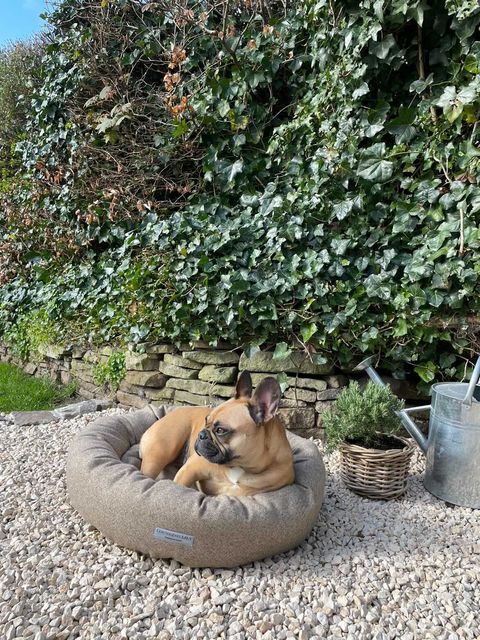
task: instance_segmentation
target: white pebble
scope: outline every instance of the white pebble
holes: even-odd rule
[[[410,640],[432,636],[440,640],[468,640],[480,637],[477,608],[480,525],[477,511],[460,507],[450,508],[426,492],[422,484],[424,460],[417,452],[413,459],[406,497],[386,503],[362,499],[344,488],[339,473],[339,454],[325,457],[328,471],[325,503],[309,539],[296,549],[237,569],[191,569],[173,561],[154,560],[110,543],[70,507],[65,493],[64,465],[66,452],[73,435],[97,417],[97,413],[49,425],[23,427],[21,439],[10,420],[0,420],[0,451],[9,451],[0,464],[2,507],[0,570],[0,639],[11,640],[20,637],[30,640],[59,640],[80,637],[100,639],[113,634],[120,640],[204,640],[227,636],[231,640],[315,640],[327,637],[341,637],[347,640]],[[114,408],[108,414],[122,413]]]

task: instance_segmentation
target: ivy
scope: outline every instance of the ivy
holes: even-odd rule
[[[297,1],[286,11],[281,3],[217,3],[212,11],[186,0],[179,4],[62,0],[51,16],[51,41],[43,62],[43,86],[33,102],[25,140],[17,147],[24,169],[0,216],[0,226],[17,273],[7,272],[0,290],[0,320],[7,331],[19,316],[42,308],[66,339],[127,342],[163,339],[175,341],[228,339],[254,350],[268,345],[280,355],[300,346],[319,360],[331,354],[342,368],[363,353],[376,352],[399,378],[413,371],[425,384],[438,377],[464,377],[474,351],[480,349],[479,336],[480,155],[478,138],[480,43],[478,39],[479,8],[466,2],[408,0],[347,2]]]
[[[116,351],[112,353],[105,362],[101,362],[97,364],[94,370],[94,379],[97,384],[102,385],[108,384],[113,391],[117,391],[122,381],[125,377],[127,372],[126,365],[126,360],[125,353]]]

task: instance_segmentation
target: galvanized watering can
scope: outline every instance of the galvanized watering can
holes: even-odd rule
[[[426,456],[426,466],[424,486],[433,495],[447,502],[476,509],[480,508],[480,387],[476,387],[480,377],[480,357],[479,357],[469,383],[437,383],[432,386],[432,404],[403,410],[397,413],[404,426]],[[408,413],[431,410],[428,436],[426,439]],[[360,371],[365,370],[374,383],[380,386],[386,385],[371,365],[373,358],[367,358],[354,369]]]

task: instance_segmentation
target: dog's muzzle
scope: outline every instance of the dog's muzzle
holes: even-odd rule
[[[207,429],[203,429],[199,434],[194,446],[196,453],[211,462],[217,464],[225,464],[231,461],[231,457],[228,451],[222,451],[218,445],[214,442],[211,434]]]

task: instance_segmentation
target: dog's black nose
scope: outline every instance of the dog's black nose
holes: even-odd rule
[[[208,438],[208,434],[206,429],[203,429],[199,434],[199,436],[198,436],[200,440],[204,440]]]

